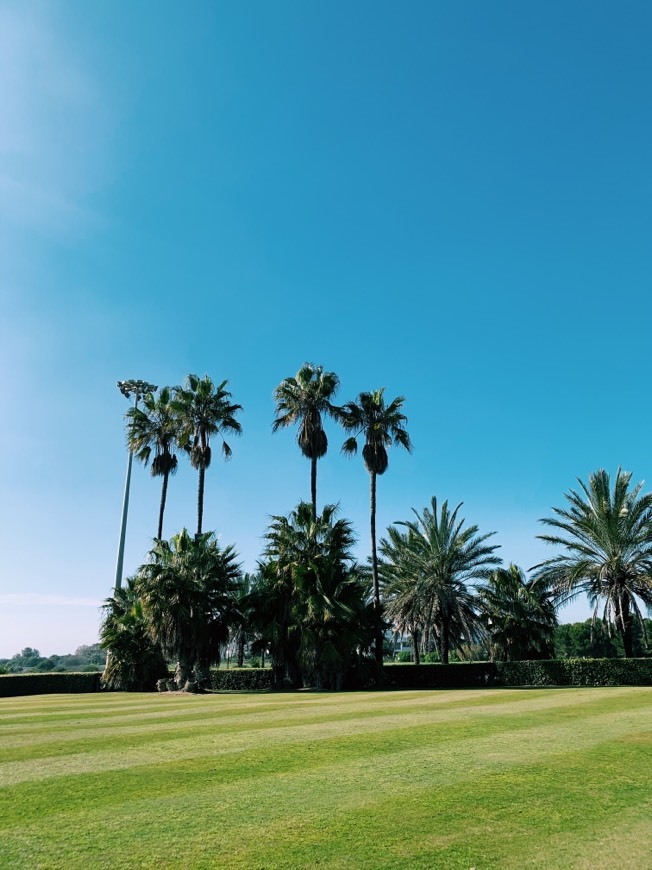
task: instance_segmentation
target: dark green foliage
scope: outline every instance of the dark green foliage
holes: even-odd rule
[[[101,676],[99,672],[87,673],[80,673],[66,672],[64,673],[32,674],[13,674],[0,676],[0,697],[8,697],[32,695],[65,693],[69,694],[99,692],[101,688]]]
[[[583,622],[559,625],[555,630],[555,658],[616,658],[625,656],[621,635],[614,630],[609,631],[609,626],[598,620],[589,619]],[[652,619],[644,619],[645,635],[640,625],[636,621],[632,627],[632,641],[634,657],[640,658],[652,655],[652,651],[645,641],[652,642]]]
[[[195,681],[201,683],[207,679],[207,673],[211,663],[219,663],[221,650],[229,638],[229,628],[235,621],[235,598],[240,572],[234,547],[220,548],[213,533],[192,536],[185,529],[169,541],[158,540],[150,552],[148,562],[140,568],[135,585],[150,636],[159,644],[164,653],[178,661],[176,678],[178,687],[182,689],[192,675]]]
[[[231,403],[231,394],[226,388],[228,381],[224,380],[216,386],[208,375],[201,379],[196,375],[190,373],[186,378],[184,387],[174,387],[174,398],[170,406],[179,421],[177,441],[180,447],[188,453],[192,466],[199,471],[198,500],[198,516],[197,535],[202,534],[205,471],[210,466],[212,454],[210,443],[211,437],[217,435],[222,438],[222,452],[225,459],[229,459],[232,451],[224,436],[241,434],[241,425],[234,417],[243,409],[239,404]]]
[[[326,454],[328,445],[327,437],[322,424],[322,417],[338,418],[339,409],[331,402],[339,387],[339,379],[334,372],[324,372],[323,367],[305,362],[296,376],[284,379],[274,392],[276,416],[272,428],[274,432],[291,425],[298,424],[297,440],[303,455],[311,461],[311,500],[313,516],[317,517],[316,490],[317,461]]]
[[[567,659],[563,660],[506,662],[479,662],[444,665],[438,664],[413,665],[409,664],[384,665],[385,684],[389,687],[399,689],[420,688],[465,688],[489,686],[515,687],[520,686],[579,686],[652,685],[652,659]]]
[[[384,665],[383,670],[386,687],[401,689],[420,688],[475,688],[494,685],[496,678],[496,671],[494,663],[482,662],[480,663],[432,664],[415,665],[409,664],[392,664]]]
[[[156,397],[150,392],[143,397],[143,408],[131,408],[127,413],[127,437],[128,447],[138,460],[147,465],[154,452],[154,457],[151,464],[151,475],[163,477],[157,537],[161,539],[169,476],[175,473],[178,462],[175,452],[180,425],[178,417],[173,407],[170,387],[163,387]]]
[[[507,661],[551,658],[554,651],[554,632],[557,621],[553,602],[545,585],[535,578],[527,581],[524,571],[512,563],[508,568],[496,568],[478,590],[478,595],[481,618],[489,641],[490,659]]]
[[[434,496],[430,505],[420,513],[413,509],[415,519],[390,526],[379,547],[382,557],[380,568],[386,599],[386,613],[400,630],[422,639],[424,651],[431,651],[431,639],[435,642],[442,662],[447,664],[451,650],[459,649],[479,639],[481,627],[477,611],[477,601],[471,590],[473,583],[488,576],[492,568],[501,562],[495,553],[499,546],[487,543],[493,532],[480,534],[476,524],[463,529],[465,520],[459,517],[461,504],[451,511],[446,500],[440,506]],[[418,662],[419,646],[414,642],[413,657]]]
[[[573,600],[580,592],[587,595],[596,619],[600,613],[604,622],[613,624],[621,636],[626,657],[633,657],[633,627],[636,622],[643,628],[642,604],[652,608],[652,494],[641,495],[641,482],[630,490],[631,474],[619,468],[613,486],[604,468],[590,475],[588,485],[578,479],[581,492],[571,490],[566,496],[568,505],[565,509],[553,507],[554,517],[540,520],[554,532],[539,537],[546,542],[562,549],[562,553],[536,566],[535,576],[550,589],[557,605]]]
[[[652,659],[622,659],[569,659],[542,661],[508,662],[496,662],[497,672],[496,684],[506,686],[549,686],[558,685],[581,686],[652,685]]]
[[[269,691],[273,689],[273,671],[269,669],[255,668],[210,669],[210,689],[218,691],[237,691],[241,692],[262,691]]]
[[[335,520],[336,506],[328,506],[315,518],[311,505],[302,501],[289,517],[273,516],[267,536],[266,563],[261,566],[261,572],[251,598],[254,627],[259,638],[253,650],[269,649],[276,685],[297,688],[303,685],[327,689],[338,689],[347,670],[355,664],[359,655],[372,641],[373,622],[368,597],[368,586],[353,563],[350,551],[354,540],[351,525],[345,520]]]
[[[137,592],[134,578],[128,578],[124,587],[116,590],[113,597],[108,599],[104,607],[104,617],[101,629],[101,645],[107,652],[107,663],[102,677],[103,687],[116,691],[153,691],[158,679],[168,676],[168,668],[159,646],[152,638],[139,596]]]

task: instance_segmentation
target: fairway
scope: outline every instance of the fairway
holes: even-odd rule
[[[117,694],[36,696],[0,700],[0,866],[15,868],[223,867],[476,868],[651,868],[652,864],[652,694],[651,688],[265,694],[255,695]]]

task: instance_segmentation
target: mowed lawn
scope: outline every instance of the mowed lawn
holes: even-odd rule
[[[470,868],[652,868],[652,688],[585,689],[374,692],[341,694],[179,695],[108,694],[0,699],[0,866],[15,868],[225,867]]]

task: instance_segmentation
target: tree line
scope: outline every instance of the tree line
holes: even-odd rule
[[[376,478],[387,470],[392,445],[412,451],[402,395],[386,403],[383,389],[358,394],[357,400],[335,405],[340,378],[318,366],[306,362],[293,377],[285,378],[274,391],[273,432],[296,425],[299,449],[310,462],[310,503],[301,502],[289,514],[272,517],[265,536],[266,546],[254,575],[242,575],[234,547],[221,548],[213,532],[203,532],[204,475],[211,462],[211,438],[220,437],[224,458],[232,456],[226,436],[241,434],[240,405],[233,403],[227,380],[216,384],[208,377],[188,376],[183,387],[163,388],[126,413],[129,450],[163,480],[157,534],[146,562],[107,603],[101,641],[110,654],[104,681],[117,688],[141,688],[166,671],[166,659],[176,660],[175,685],[207,685],[208,670],[230,641],[270,659],[277,685],[338,688],[347,672],[373,656],[379,680],[388,629],[404,632],[411,638],[414,661],[435,653],[440,662],[484,644],[493,659],[549,658],[554,654],[557,607],[584,592],[595,610],[592,623],[619,637],[625,656],[634,655],[634,636],[646,638],[642,606],[652,607],[652,496],[642,494],[640,484],[630,489],[631,475],[619,469],[613,484],[603,469],[566,495],[568,505],[542,521],[552,532],[539,536],[562,552],[534,567],[529,578],[518,566],[503,567],[491,532],[483,533],[460,515],[462,505],[452,506],[433,497],[429,506],[413,512],[413,518],[390,526],[378,542],[376,531]],[[345,434],[341,452],[354,456],[362,442],[362,457],[370,478],[370,553],[368,563],[357,564],[352,554],[355,533],[333,504],[317,509],[317,463],[327,454],[328,442],[323,423],[328,416],[341,425]],[[167,541],[162,537],[169,478],[178,466],[177,454],[187,455],[198,472],[197,527],[194,536],[184,529]]]

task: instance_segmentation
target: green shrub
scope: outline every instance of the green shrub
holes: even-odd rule
[[[403,665],[399,664],[391,665],[385,665],[383,669],[384,681],[387,687],[404,689],[413,688],[458,688],[479,687],[493,685],[496,677],[495,665],[487,662],[480,663],[438,664]]]
[[[63,693],[67,694],[97,692],[101,689],[100,681],[101,673],[50,672],[52,673],[18,674],[0,675],[0,697]]]
[[[225,670],[212,668],[210,672],[212,690],[249,692],[252,691],[270,691],[273,687],[273,674],[272,669],[250,668],[232,668]]]
[[[592,686],[639,685],[652,685],[652,661],[648,659],[606,659],[568,659],[496,663],[496,684],[507,686],[550,686],[555,685]]]
[[[408,650],[404,650],[397,653],[396,660],[401,663],[406,663],[412,661],[412,655]]]
[[[464,688],[488,686],[604,686],[627,685],[652,685],[652,661],[648,659],[564,659],[560,660],[539,660],[512,662],[481,662],[448,664],[425,664],[416,666],[384,665],[385,685],[394,688]]]

